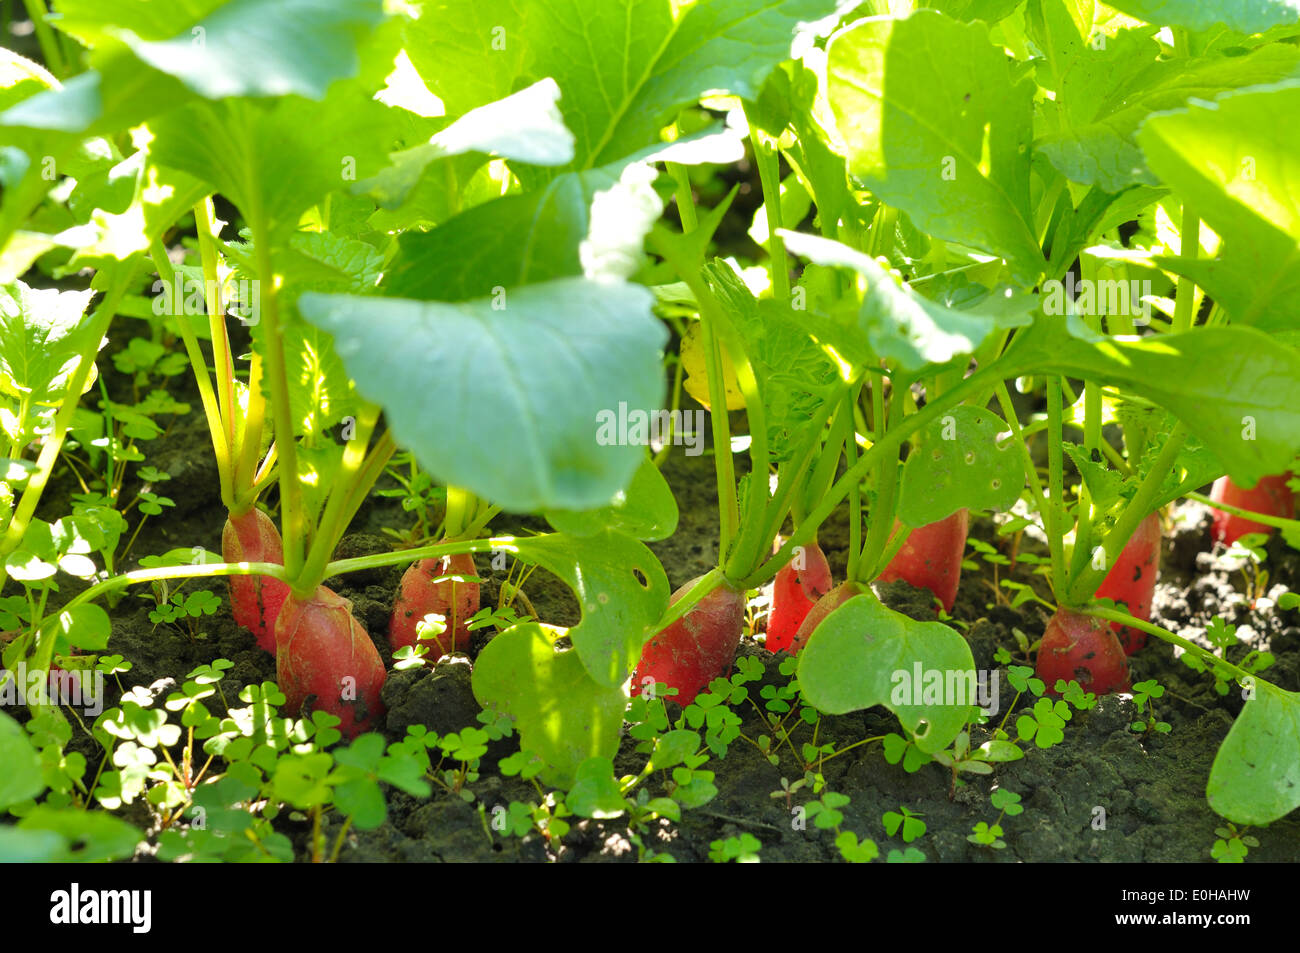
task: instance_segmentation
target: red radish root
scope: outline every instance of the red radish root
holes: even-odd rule
[[[456,576],[476,577],[477,573],[472,555],[466,553],[422,560],[411,566],[403,576],[389,623],[389,643],[393,650],[418,644],[417,627],[426,615],[435,614],[445,617],[446,629],[429,647],[429,658],[433,660],[457,650],[467,650],[472,638],[467,622],[478,611],[480,603],[480,586],[478,582],[465,582],[439,577]]]
[[[797,654],[806,645],[809,638],[821,622],[833,611],[851,598],[869,590],[864,584],[852,581],[846,581],[832,589],[815,604],[799,627],[790,649],[790,654]]]
[[[832,588],[833,582],[829,565],[820,547],[814,542],[798,549],[793,560],[779,570],[773,582],[771,608],[766,631],[766,646],[771,652],[789,651],[801,624],[818,600]]]
[[[1097,597],[1111,599],[1126,606],[1130,614],[1144,621],[1149,621],[1156,582],[1158,577],[1161,545],[1161,526],[1158,514],[1153,513],[1141,522],[1096,592]],[[1127,655],[1131,655],[1145,646],[1147,637],[1145,632],[1112,621],[1111,625]]]
[[[385,710],[380,694],[386,675],[381,657],[363,627],[351,614],[351,602],[321,585],[309,599],[301,600],[289,593],[276,624],[277,656],[277,683],[286,697],[286,712],[295,717],[313,710],[324,710],[341,718],[339,729],[346,738],[380,727]]]
[[[968,509],[962,509],[944,519],[912,530],[901,548],[879,577],[881,582],[892,582],[900,579],[920,588],[929,589],[944,606],[945,611],[951,612],[955,602],[968,528],[969,514]]]
[[[1049,692],[1053,693],[1058,679],[1078,682],[1084,691],[1100,695],[1129,690],[1130,682],[1127,658],[1114,632],[1107,621],[1060,607],[1048,624],[1038,652],[1036,674],[1045,684]]]
[[[1212,500],[1255,512],[1290,519],[1295,517],[1294,495],[1287,485],[1293,474],[1288,472],[1278,476],[1263,477],[1252,489],[1242,489],[1224,475],[1213,484],[1211,495]],[[1212,518],[1212,539],[1230,546],[1242,536],[1251,533],[1271,534],[1273,527],[1216,509]]]
[[[259,575],[228,576],[232,613],[236,622],[254,634],[260,647],[272,654],[276,654],[275,625],[283,604],[290,591],[288,585],[279,580]],[[228,516],[222,532],[222,552],[225,562],[260,562],[283,563],[282,541],[274,523],[264,512],[255,507],[244,514]]]
[[[683,706],[690,704],[712,679],[725,675],[734,660],[742,633],[745,613],[745,595],[724,583],[704,597],[683,616],[647,641],[632,680],[632,695],[638,695],[644,687],[654,684],[657,694],[664,688],[678,688],[678,694],[672,698]],[[670,603],[675,603],[703,577],[697,577],[672,593]]]

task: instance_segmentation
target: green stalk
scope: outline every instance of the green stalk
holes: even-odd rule
[[[214,368],[217,378],[219,403],[226,430],[227,445],[233,448],[236,442],[235,419],[237,404],[234,391],[234,371],[225,319],[218,265],[219,258],[213,235],[215,228],[211,195],[194,205],[198,241],[205,282],[204,297],[208,313],[214,356]]]
[[[849,490],[850,545],[846,575],[847,579],[858,579],[858,570],[861,557],[862,537],[862,516],[860,484],[855,483]],[[858,461],[856,435],[850,425],[850,432],[845,442],[844,454],[847,469],[852,470]],[[843,396],[845,406],[842,411],[851,423],[857,402],[857,393],[851,390]]]
[[[237,428],[240,444],[233,477],[235,502],[234,510],[235,516],[252,508],[261,492],[258,484],[259,464],[262,436],[265,424],[266,398],[264,383],[262,356],[254,350],[250,359],[247,405],[245,410],[242,428]]]
[[[279,470],[283,532],[282,539],[286,571],[290,580],[296,581],[304,568],[308,521],[300,485],[283,340],[270,247],[270,228],[260,208],[249,216],[257,261],[258,280],[262,282],[263,292],[267,378],[271,394],[273,421],[280,459]]]
[[[828,401],[818,410],[817,415],[806,426],[806,443],[782,468],[781,478],[768,508],[760,540],[775,539],[794,500],[802,493],[806,499],[809,490],[815,498],[821,499],[818,487],[829,486],[829,480],[833,478],[839,454],[829,452],[830,447],[837,447],[844,427],[841,414],[837,416],[821,458],[813,468],[812,462],[821,444],[821,433],[836,405]],[[766,554],[761,551],[750,551],[745,573],[761,564]],[[800,523],[807,517],[801,512],[795,522]]]
[[[757,588],[775,576],[780,567],[790,560],[794,548],[810,541],[821,525],[848,495],[852,487],[891,453],[896,461],[899,446],[913,433],[921,429],[948,409],[977,394],[992,381],[999,379],[1004,369],[1001,362],[995,362],[976,372],[914,414],[907,416],[886,434],[883,440],[874,444],[830,489],[821,501],[775,555],[757,570],[738,583],[739,588]]]
[[[392,453],[393,447],[391,440],[376,447],[383,459],[378,461],[368,453],[370,437],[381,413],[378,406],[365,402],[357,415],[356,432],[344,448],[342,464],[331,488],[324,511],[318,520],[301,572],[294,579],[296,595],[306,596],[313,592],[326,577],[323,570],[361,500],[381,473]]]
[[[50,433],[46,436],[37,460],[9,524],[0,542],[0,588],[8,577],[2,561],[19,546],[55,466],[96,359],[100,346],[118,306],[135,274],[135,266],[117,268],[105,297],[89,318],[85,344],[75,371],[67,382],[64,399],[55,416]]]
[[[1170,434],[1152,467],[1102,543],[1105,567],[1111,566],[1142,520],[1154,510],[1159,492],[1166,476],[1171,471],[1188,436],[1187,428],[1180,421]],[[1084,604],[1094,593],[1107,574],[1108,568],[1092,569],[1090,561],[1069,581],[1064,604],[1071,607]]]
[[[1181,274],[1177,280],[1173,331],[1189,331],[1194,323],[1195,282]],[[1180,229],[1180,259],[1197,259],[1199,251],[1200,218],[1190,203],[1184,201]]]
[[[688,169],[679,163],[670,162],[665,165],[676,182],[676,201],[684,235],[693,232],[698,226],[698,217],[689,176]]]
[[[1081,476],[1077,510],[1078,514],[1075,547],[1070,569],[1071,577],[1078,574],[1090,554],[1092,546],[1093,514],[1090,488]],[[1100,386],[1094,380],[1085,380],[1084,385],[1084,446],[1090,460],[1096,461],[1100,452],[1102,405]],[[1080,257],[1081,277],[1084,281],[1096,282],[1096,269],[1094,260],[1085,254]],[[1083,320],[1092,331],[1101,332],[1101,319],[1096,315],[1086,315]]]
[[[218,466],[222,504],[230,509],[234,499],[231,477],[231,457],[225,429],[201,347],[180,302],[175,301],[175,273],[160,239],[151,241],[150,254],[160,278],[167,287],[171,289],[173,310],[195,378],[209,430]]]
[[[1022,429],[1017,418],[1014,406],[1005,382],[999,382],[996,394],[1006,422],[1013,435],[1013,439],[1021,450],[1022,462],[1029,479],[1038,511],[1046,519],[1048,505],[1046,497]]]
[[[47,66],[56,77],[63,79],[68,75],[68,68],[57,39],[47,21],[48,11],[43,0],[24,0],[24,4],[32,23]]]
[[[1240,680],[1249,678],[1257,682],[1264,681],[1255,674],[1229,662],[1210,651],[1159,626],[1117,610],[1100,607],[1090,607],[1081,611],[1085,614],[1141,630],[1180,647],[1199,658],[1211,667],[1226,670]]]
[[[1048,412],[1048,425],[1046,433],[1049,443],[1049,483],[1048,534],[1052,557],[1052,574],[1053,590],[1058,599],[1065,590],[1066,568],[1064,561],[1064,533],[1065,511],[1063,495],[1064,489],[1062,450],[1062,385],[1059,377],[1052,375],[1047,378]]]
[[[867,578],[874,578],[883,567],[881,558],[892,534],[896,507],[899,470],[896,454],[893,460],[886,460],[876,475],[876,496],[869,515],[869,526],[859,565]],[[883,392],[878,397],[873,391],[873,414],[876,426],[873,443],[878,443],[885,439],[886,434],[902,422],[904,415],[904,393],[910,391],[906,382],[896,377],[891,380],[891,394],[887,409],[882,413],[879,403],[883,400]],[[849,581],[866,581],[850,575]],[[877,391],[884,392],[882,382]]]
[[[777,233],[783,226],[780,191],[779,158],[777,151],[768,145],[763,134],[751,125],[751,141],[760,177],[768,229],[767,251],[774,298],[778,301],[786,301],[790,296],[789,266],[783,241]]]
[[[1248,510],[1222,501],[1216,501],[1196,491],[1190,491],[1180,495],[1215,509],[1265,525],[1280,529],[1293,531],[1300,530],[1300,520],[1290,519]]]

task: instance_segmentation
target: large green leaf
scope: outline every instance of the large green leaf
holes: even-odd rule
[[[375,173],[386,164],[395,129],[395,111],[376,102],[354,86],[337,86],[322,103],[292,96],[269,102],[246,99],[230,99],[212,103],[201,100],[151,121],[150,127],[156,138],[149,148],[155,161],[201,179],[235,203],[250,221],[264,215],[270,228],[283,232],[296,227],[301,214],[327,194]]]
[[[1300,694],[1286,691],[1266,681],[1256,680],[1254,697],[1246,702],[1215,757],[1207,787],[1207,800],[1217,813],[1235,823],[1263,826],[1281,818],[1300,806]]]
[[[360,38],[383,18],[383,0],[230,0],[191,28],[165,40],[147,40],[124,28],[118,34],[140,60],[178,79],[197,94],[213,100],[237,96],[271,97],[293,94],[320,101],[333,80],[355,75],[361,67],[356,49]]]
[[[551,76],[562,90],[561,112],[577,140],[573,168],[584,169],[605,165],[658,140],[659,129],[672,120],[674,110],[714,90],[753,99],[771,67],[789,57],[797,28],[834,12],[835,0],[699,0],[688,5],[662,0],[556,0],[542,4],[485,4],[477,0],[446,0],[426,4],[420,19],[408,28],[407,47],[411,60],[454,116],[502,97],[531,82]]]
[[[1056,99],[1042,103],[1049,128],[1036,146],[1049,157],[1055,167],[1078,183],[1096,184],[1112,194],[1136,183],[1154,184],[1157,180],[1148,168],[1134,138],[1141,121],[1154,112],[1182,107],[1191,99],[1208,99],[1228,90],[1275,82],[1296,76],[1300,65],[1300,49],[1286,44],[1272,44],[1241,56],[1216,55],[1158,60],[1159,48],[1148,31],[1123,31],[1099,49],[1084,43],[1069,57]]]
[[[1029,196],[1033,82],[1026,75],[1015,79],[1004,51],[990,43],[987,25],[959,23],[937,12],[922,10],[903,20],[872,18],[834,35],[828,50],[828,95],[840,135],[849,149],[849,166],[883,201],[906,211],[916,224],[931,234],[1007,258],[1016,275],[1032,283],[1044,266],[1032,225]]]
[[[384,406],[396,439],[415,453],[422,465],[442,482],[466,488],[520,513],[549,508],[584,509],[603,505],[627,485],[642,460],[643,449],[634,445],[603,445],[597,434],[601,415],[637,410],[650,412],[661,406],[665,389],[660,358],[667,331],[650,313],[651,296],[643,287],[564,278],[458,304],[308,293],[298,301],[302,315],[334,336],[336,347],[362,396]]]
[[[54,14],[49,21],[60,30],[92,48],[116,39],[120,30],[128,30],[147,41],[165,40],[178,35],[224,4],[226,0],[114,0],[113,4],[99,0],[53,0]]]
[[[594,536],[610,529],[641,540],[657,541],[669,538],[676,530],[679,514],[675,498],[663,474],[647,454],[625,491],[619,491],[608,504],[594,509],[581,511],[549,509],[545,514],[547,521],[560,532],[578,536]]]
[[[1144,123],[1137,137],[1150,166],[1163,181],[1177,189],[1221,237],[1225,246],[1216,260],[1158,259],[1162,265],[1190,277],[1205,288],[1236,322],[1271,330],[1300,328],[1300,312],[1293,306],[1300,292],[1300,205],[1294,183],[1300,179],[1300,126],[1277,119],[1300,111],[1300,83],[1295,82],[1225,94],[1211,103],[1194,103],[1187,109],[1153,116]]]
[[[818,625],[800,655],[798,678],[805,700],[824,713],[841,714],[882,704],[894,713],[905,729],[914,734],[918,748],[929,753],[947,747],[974,714],[974,661],[968,644],[956,631],[941,623],[915,621],[882,605],[874,595],[864,593],[845,602]],[[954,690],[932,694],[935,677],[942,688]]]
[[[613,758],[619,748],[619,737],[627,700],[622,688],[602,686],[589,675],[575,651],[556,652],[553,634],[535,622],[526,622],[498,634],[479,654],[472,677],[473,694],[484,707],[504,712],[515,718],[521,749],[539,754],[549,765],[542,777],[549,783],[567,787],[573,782],[578,766],[590,757]]]
[[[79,357],[89,343],[86,339],[87,325],[81,321],[94,291],[60,291],[53,289],[32,289],[19,280],[0,287],[0,392],[36,404],[59,402],[66,396],[63,392],[79,363]]]
[[[468,209],[427,232],[408,231],[399,238],[399,251],[384,275],[384,289],[390,296],[458,301],[488,295],[496,287],[510,288],[567,276],[629,276],[640,263],[643,236],[661,215],[663,205],[652,185],[650,163],[671,161],[686,165],[736,161],[744,152],[735,131],[711,129],[671,144],[652,146],[597,169],[565,173],[529,193],[503,196]]]
[[[1300,4],[1295,0],[1109,0],[1110,6],[1156,25],[1185,27],[1193,31],[1204,31],[1217,24],[1224,24],[1233,30],[1246,34],[1262,32],[1275,26],[1295,23],[1300,17]]]
[[[0,772],[0,811],[37,795],[46,787],[42,778],[41,763],[23,728],[7,714],[0,712],[0,764],[4,764],[4,770]],[[0,673],[0,680],[17,677],[15,672]]]
[[[996,438],[1007,431],[1007,425],[991,411],[966,405],[954,408],[921,432],[920,444],[910,453],[903,471],[898,516],[905,523],[914,528],[939,521],[963,508],[1006,510],[1017,500],[1024,483],[1022,460],[1007,443],[999,446]]]
[[[602,685],[612,687],[623,685],[639,659],[644,642],[657,631],[656,624],[669,604],[670,589],[665,572],[653,553],[642,543],[620,533],[608,530],[591,536],[578,537],[561,534],[517,538],[511,545],[521,560],[541,566],[560,578],[573,590],[582,612],[582,620],[568,631],[576,652],[592,678]]]
[[[993,331],[1031,324],[1030,301],[1002,295],[979,302],[979,310],[958,310],[919,295],[909,287],[898,282],[874,259],[843,244],[815,236],[781,230],[780,234],[791,252],[819,264],[849,267],[868,279],[867,290],[855,325],[820,326],[815,329],[830,335],[830,342],[854,364],[868,363],[873,355],[897,360],[904,369],[915,371],[973,353]]]
[[[1226,467],[1234,482],[1251,487],[1263,476],[1286,470],[1300,444],[1300,352],[1273,337],[1249,327],[1210,327],[1133,341],[1083,340],[1072,336],[1059,318],[1040,318],[1032,328],[1019,332],[999,364],[1007,376],[1048,371],[1117,385],[1160,405],[1180,419]]]
[[[373,179],[358,184],[357,191],[371,191],[384,208],[395,208],[408,197],[429,165],[437,160],[477,152],[539,165],[565,165],[573,159],[573,136],[565,126],[557,106],[561,91],[549,77],[506,98],[474,109],[431,137],[427,142],[395,153],[390,157],[393,164]]]

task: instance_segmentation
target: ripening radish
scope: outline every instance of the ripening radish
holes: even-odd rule
[[[742,633],[745,613],[745,594],[724,583],[704,597],[683,616],[647,641],[632,680],[632,695],[638,695],[643,687],[651,684],[679,689],[673,699],[685,707],[715,678],[725,675],[734,660]],[[670,603],[675,603],[703,577],[697,577],[672,593]]]
[[[945,611],[951,612],[955,602],[968,528],[969,512],[963,508],[942,520],[911,530],[904,544],[878,578],[884,583],[901,579],[917,587],[929,589],[944,606]]]
[[[412,565],[403,576],[389,623],[389,643],[394,651],[403,647],[417,645],[417,625],[426,615],[435,614],[445,617],[446,630],[429,647],[429,658],[434,659],[457,650],[468,650],[471,638],[468,621],[478,611],[480,602],[480,583],[447,578],[451,576],[476,577],[477,571],[471,554],[463,553],[437,558],[424,559]]]
[[[868,587],[861,583],[853,581],[846,581],[827,592],[810,610],[798,629],[789,650],[790,654],[797,654],[806,645],[809,638],[821,622],[834,610],[854,596],[868,591]]]
[[[817,601],[832,588],[833,582],[829,565],[824,554],[815,541],[795,550],[795,557],[778,571],[773,583],[771,608],[766,629],[766,647],[772,652],[789,651],[800,626]]]
[[[1126,606],[1130,614],[1144,621],[1150,621],[1152,601],[1159,570],[1161,531],[1159,515],[1153,513],[1142,521],[1123,549],[1096,592],[1097,597],[1111,599]],[[1111,626],[1128,656],[1144,647],[1147,637],[1143,631],[1112,621]]]
[[[1038,651],[1036,674],[1052,693],[1058,679],[1077,681],[1084,691],[1101,695],[1130,689],[1130,682],[1127,657],[1115,633],[1104,620],[1060,607],[1048,623]]]
[[[1278,476],[1264,476],[1254,488],[1244,489],[1236,485],[1226,476],[1220,478],[1213,484],[1211,498],[1216,502],[1221,502],[1258,513],[1290,519],[1294,518],[1295,508],[1293,493],[1287,485],[1293,474],[1288,472]],[[1271,534],[1273,527],[1216,509],[1212,518],[1212,539],[1230,546],[1242,536],[1251,533]]]
[[[275,625],[282,606],[290,591],[288,585],[279,580],[259,575],[228,576],[232,613],[236,622],[253,633],[259,646],[272,654],[276,654]],[[255,507],[240,515],[230,515],[223,528],[222,539],[223,559],[227,562],[262,562],[283,563],[282,541],[274,523],[266,513]]]
[[[351,602],[321,585],[309,599],[301,600],[289,593],[275,626],[277,646],[277,683],[286,697],[285,712],[294,716],[321,709],[342,719],[339,729],[346,738],[380,727],[385,708],[380,696],[386,673],[381,657],[364,629],[351,613]]]

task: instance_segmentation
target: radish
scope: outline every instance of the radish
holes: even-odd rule
[[[323,710],[342,719],[339,729],[346,738],[377,727],[386,710],[380,696],[386,675],[382,659],[366,632],[351,612],[351,602],[320,585],[309,599],[302,600],[290,593],[274,626],[277,645],[277,683],[287,698],[286,710],[295,717],[310,710]]]
[[[1130,614],[1144,621],[1150,621],[1152,601],[1159,570],[1161,530],[1159,515],[1154,513],[1143,520],[1125,546],[1096,592],[1097,597],[1111,599],[1126,606]],[[1127,655],[1131,655],[1146,645],[1146,633],[1113,621],[1111,625]]]
[[[1115,633],[1105,620],[1060,607],[1048,623],[1038,651],[1036,674],[1053,694],[1056,680],[1077,681],[1084,690],[1100,696],[1118,691],[1128,691],[1130,684],[1127,657]]]
[[[477,573],[472,554],[464,553],[437,558],[424,559],[411,566],[403,576],[389,623],[389,643],[394,651],[404,647],[418,645],[417,625],[426,615],[435,614],[445,617],[446,629],[430,647],[430,657],[434,659],[455,651],[468,649],[472,637],[467,622],[478,611],[480,602],[480,586],[478,582],[466,582],[442,577],[455,576],[476,577]]]
[[[940,601],[946,611],[951,612],[955,602],[968,528],[969,512],[963,508],[942,520],[911,530],[902,547],[880,575],[880,582],[890,582],[901,579],[917,587],[929,589]]]
[[[1242,489],[1225,476],[1217,480],[1212,487],[1211,498],[1216,502],[1222,502],[1247,510],[1288,519],[1294,518],[1295,508],[1293,494],[1287,485],[1293,474],[1288,472],[1281,475],[1264,477],[1252,489]],[[1242,536],[1251,533],[1271,534],[1273,527],[1215,509],[1212,518],[1212,539],[1230,546]]]
[[[259,575],[228,576],[232,613],[236,622],[254,634],[260,647],[272,654],[276,654],[275,625],[282,606],[290,591],[288,585],[279,580]],[[231,514],[223,527],[222,538],[223,559],[227,562],[262,562],[283,563],[282,541],[274,523],[266,513],[255,507],[242,514]]]
[[[868,590],[864,584],[853,581],[847,581],[830,590],[812,607],[798,629],[789,650],[791,654],[796,654],[806,645],[809,638],[825,617],[849,599]]]
[[[788,651],[803,621],[816,602],[832,588],[833,582],[829,565],[817,542],[796,549],[797,556],[778,571],[773,582],[771,607],[766,630],[766,646],[771,652]]]
[[[639,694],[643,685],[654,684],[679,689],[674,699],[681,705],[689,705],[713,679],[726,674],[734,660],[742,633],[745,611],[744,593],[724,583],[705,596],[683,616],[650,638],[644,647],[632,681],[632,695]],[[676,602],[703,577],[697,577],[676,590],[671,597],[670,604]]]

